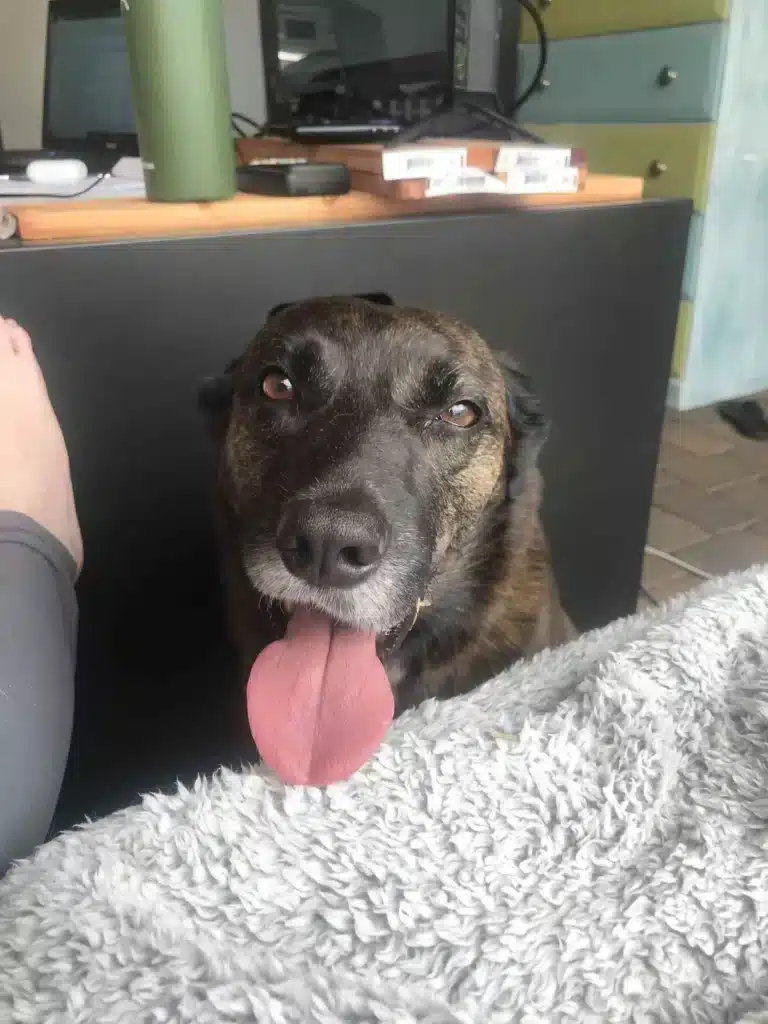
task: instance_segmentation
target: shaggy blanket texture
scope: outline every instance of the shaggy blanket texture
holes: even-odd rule
[[[713,583],[664,610],[624,621],[518,667],[465,698],[428,705],[398,721],[378,755],[350,781],[323,791],[283,787],[265,770],[225,773],[61,837],[12,870],[0,887],[0,1021],[27,1024],[150,1022],[309,1024],[384,1022],[388,1024],[551,1024],[555,1022],[768,1022],[768,568]]]

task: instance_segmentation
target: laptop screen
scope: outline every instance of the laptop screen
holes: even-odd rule
[[[456,13],[455,0],[269,0],[262,0],[262,16],[271,30],[264,33],[267,48],[276,47],[276,54],[266,54],[275,72],[268,83],[273,89],[272,100],[289,107],[294,115],[321,113],[329,97],[334,96],[336,104],[343,107],[345,98],[353,109],[379,111],[396,117],[411,98],[419,96],[448,99],[453,87]]]
[[[45,97],[43,127],[44,145],[52,147],[67,145],[87,144],[97,138],[136,136],[131,79],[119,0],[51,0],[49,10]]]

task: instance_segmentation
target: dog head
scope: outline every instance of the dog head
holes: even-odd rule
[[[447,316],[350,298],[312,300],[279,309],[222,378],[207,382],[200,395],[221,444],[220,482],[232,518],[244,569],[255,591],[286,606],[308,606],[343,624],[387,638],[411,621],[448,553],[459,549],[493,511],[513,500],[525,488],[547,430],[525,377],[511,364],[503,368],[474,330]]]

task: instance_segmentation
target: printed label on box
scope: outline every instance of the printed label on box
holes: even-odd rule
[[[538,168],[566,168],[570,166],[572,155],[572,150],[539,145],[537,146],[502,146],[498,155],[495,169],[497,173],[508,173],[519,169]]]
[[[476,194],[485,193],[496,194],[509,192],[506,183],[495,176],[474,168],[468,168],[458,174],[453,174],[438,178],[432,178],[427,182],[426,197],[445,196],[459,194]]]
[[[519,169],[506,175],[507,189],[510,193],[518,195],[531,194],[552,194],[575,193],[579,191],[579,172],[578,168],[567,167],[546,169],[539,168],[531,169]]]
[[[385,150],[382,154],[382,170],[383,178],[388,181],[416,179],[424,179],[444,177],[458,172],[466,166],[467,156],[466,148],[439,147],[430,149],[422,148]]]

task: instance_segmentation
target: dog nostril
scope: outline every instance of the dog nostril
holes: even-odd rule
[[[345,563],[352,568],[367,568],[376,562],[381,557],[381,545],[356,545],[342,548],[339,552],[338,557],[341,562]]]
[[[309,538],[302,536],[297,536],[289,538],[283,549],[292,554],[298,565],[309,566],[314,560],[313,547]]]
[[[293,533],[283,534],[279,537],[279,548],[284,554],[289,555],[298,561],[305,563],[310,562],[312,557],[312,544],[308,537]]]

